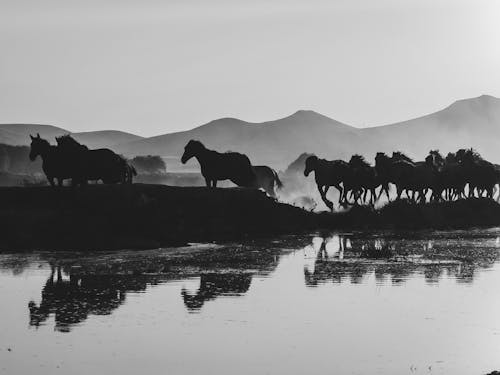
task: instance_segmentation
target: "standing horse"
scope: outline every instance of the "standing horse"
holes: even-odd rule
[[[62,154],[58,147],[52,145],[46,140],[42,138],[38,133],[36,137],[31,136],[30,134],[31,142],[29,158],[33,162],[39,155],[42,159],[42,168],[51,186],[55,186],[56,181],[59,186],[62,186],[64,179],[71,178],[72,171],[71,166],[67,159]]]
[[[259,166],[252,166],[256,177],[256,186],[263,189],[268,195],[274,198],[276,197],[276,190],[282,188],[283,184],[280,179],[276,171],[268,166],[263,165]]]
[[[317,187],[322,199],[329,209],[333,211],[333,203],[326,198],[326,195],[330,187],[333,186],[339,191],[339,205],[345,198],[346,193],[344,188],[341,184],[349,179],[351,172],[349,166],[349,164],[344,161],[340,160],[329,161],[324,159],[319,159],[317,156],[313,155],[306,158],[305,165],[304,175],[307,177],[313,170],[315,173],[315,179]]]
[[[85,185],[89,181],[96,181],[101,180],[105,183],[117,183],[125,181],[128,168],[125,160],[120,156],[108,149],[101,149],[89,150],[87,146],[80,144],[69,135],[65,135],[56,138],[61,155],[71,162],[72,166],[72,171],[71,176],[73,185]]]
[[[246,187],[256,187],[256,175],[248,157],[242,153],[232,152],[220,153],[216,151],[207,149],[200,141],[194,140],[190,140],[185,147],[181,160],[184,165],[190,159],[194,157],[197,159],[200,165],[202,174],[205,179],[207,187],[216,187],[218,181],[225,180],[229,180],[239,186]]]

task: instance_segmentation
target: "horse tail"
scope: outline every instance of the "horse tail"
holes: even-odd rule
[[[130,171],[132,176],[136,176],[138,175],[137,171],[134,166],[129,164]]]
[[[274,179],[276,184],[276,188],[279,189],[283,188],[284,185],[283,184],[279,177],[278,173],[273,169],[272,170],[274,177]]]

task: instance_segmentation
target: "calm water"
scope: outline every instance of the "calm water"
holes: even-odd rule
[[[500,229],[484,231],[415,233],[407,236],[387,233],[343,234],[327,233],[223,245],[195,245],[190,248],[74,255],[58,253],[0,254],[0,374],[253,374],[482,374],[500,368]]]

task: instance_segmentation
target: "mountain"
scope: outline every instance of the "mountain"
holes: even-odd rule
[[[55,126],[36,124],[0,124],[0,143],[15,145],[28,145],[30,141],[29,135],[35,135],[39,133],[41,137],[52,140],[57,136],[70,133],[66,130]]]
[[[76,139],[92,148],[101,147],[109,147],[128,156],[153,154],[165,157],[169,171],[199,169],[198,162],[192,161],[183,166],[180,161],[184,146],[191,139],[198,139],[208,147],[222,152],[230,150],[247,154],[254,165],[265,164],[283,170],[302,153],[314,153],[323,158],[348,160],[353,153],[360,153],[373,163],[374,154],[379,151],[388,152],[400,150],[419,160],[423,159],[430,149],[439,149],[443,154],[464,147],[473,147],[489,160],[500,163],[500,99],[486,95],[474,98],[459,100],[437,112],[414,119],[387,125],[360,129],[340,122],[312,111],[302,110],[282,119],[259,123],[252,123],[233,118],[222,118],[187,131],[168,134],[147,138],[142,138],[128,133],[113,131],[74,133]],[[0,125],[0,143],[17,144],[29,144],[29,134],[39,133],[53,142],[53,136],[70,133],[64,129],[46,125],[15,124],[11,125]]]
[[[221,151],[238,151],[249,155],[251,160],[255,164],[268,164],[277,167],[283,167],[300,153],[304,151],[326,150],[333,147],[339,155],[349,155],[352,144],[365,144],[357,129],[329,118],[313,111],[299,111],[289,116],[278,120],[259,123],[251,123],[232,118],[225,118],[217,120],[188,131],[169,134],[143,139],[125,144],[119,145],[114,149],[127,155],[156,154],[165,157],[170,167],[174,161],[179,160],[187,141],[191,139],[197,139],[203,142],[207,147]]]
[[[372,139],[375,144],[387,151],[400,149],[418,158],[422,158],[431,149],[439,149],[443,154],[464,147],[468,148],[472,147],[478,150],[485,158],[500,162],[500,99],[489,95],[483,95],[475,98],[459,100],[440,111],[415,119],[388,125],[363,129],[362,132],[365,137]]]
[[[464,147],[474,147],[485,157],[496,162],[500,162],[500,99],[486,95],[457,101],[440,111],[414,119],[388,125],[360,129],[342,123],[312,111],[299,111],[290,116],[278,120],[261,123],[249,123],[235,118],[225,118],[213,121],[188,131],[147,138],[116,146],[117,150],[127,155],[150,154],[157,154],[167,158],[167,165],[182,168],[178,161],[182,154],[184,145],[191,139],[198,139],[208,147],[221,151],[231,150],[246,153],[254,164],[268,164],[276,168],[283,169],[301,153],[314,153],[321,157],[332,159],[338,158],[347,159],[354,153],[363,154],[371,163],[377,151],[389,152],[400,150],[419,160],[423,159],[430,149],[439,149],[443,154]],[[197,168],[197,162],[189,162],[186,168]]]
[[[129,133],[120,131],[110,130],[105,130],[103,131],[82,132],[78,133],[71,133],[74,138],[79,142],[87,145],[92,148],[105,148],[120,144],[131,142],[137,140],[142,139],[142,137]]]
[[[30,141],[29,134],[33,135],[40,134],[41,137],[46,139],[55,144],[54,137],[66,134],[72,134],[75,139],[91,148],[110,147],[117,144],[125,143],[140,139],[141,137],[126,132],[110,130],[74,133],[62,128],[50,125],[30,124],[0,124],[0,143],[12,145],[29,145]]]

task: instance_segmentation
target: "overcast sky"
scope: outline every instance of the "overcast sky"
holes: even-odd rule
[[[55,124],[73,131],[119,129],[143,135],[153,135],[188,129],[220,117],[234,117],[256,122],[284,117],[300,109],[311,109],[348,124],[360,127],[378,125],[409,119],[441,109],[457,99],[488,94],[500,97],[500,0],[275,0],[139,0],[18,0],[10,1],[0,0],[0,123],[23,122]]]

